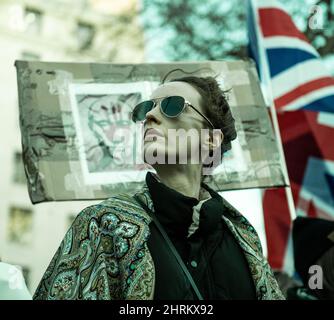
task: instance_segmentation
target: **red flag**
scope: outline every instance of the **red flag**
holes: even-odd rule
[[[277,1],[271,0],[261,1],[249,0],[248,24],[251,53],[256,62],[261,75],[266,74],[271,86],[274,103],[277,111],[277,116],[292,193],[297,215],[334,219],[334,78],[329,75],[318,54],[305,37],[294,24],[292,19]],[[291,220],[285,190],[281,189],[271,189],[264,192],[263,203],[269,262],[274,269],[283,269],[287,264],[291,264],[291,256],[287,251],[291,242]]]

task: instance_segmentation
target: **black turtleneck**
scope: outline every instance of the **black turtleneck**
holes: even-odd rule
[[[146,180],[147,182],[154,206],[154,208],[160,222],[168,232],[168,234],[174,237],[183,239],[187,237],[188,232],[192,219],[193,207],[198,204],[199,201],[195,198],[186,196],[170,188],[156,180],[152,173],[148,172]],[[177,214],[174,209],[177,209]]]
[[[156,215],[190,272],[204,299],[255,299],[255,289],[244,254],[234,237],[222,219],[222,214],[228,215],[228,212],[222,212],[223,208],[221,196],[204,184],[201,185],[210,193],[211,198],[203,203],[200,210],[199,227],[188,239],[188,230],[192,222],[193,214],[193,208],[200,202],[195,198],[186,196],[158,181],[150,171],[146,176],[146,182],[151,195]],[[181,299],[192,300],[196,298],[184,274],[154,223],[150,222],[151,235],[148,241],[148,246],[154,262],[156,274],[154,300],[170,299]]]

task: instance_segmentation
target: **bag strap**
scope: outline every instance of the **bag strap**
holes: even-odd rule
[[[139,203],[149,214],[157,226],[159,230],[175,257],[182,269],[189,281],[196,295],[199,300],[203,300],[203,298],[196,285],[192,277],[177,251],[160,223],[152,211],[153,210],[150,210],[146,204],[141,201],[137,195],[134,195],[134,197]]]

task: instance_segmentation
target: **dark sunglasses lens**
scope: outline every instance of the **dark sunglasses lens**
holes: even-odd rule
[[[175,117],[179,115],[182,111],[183,110],[185,101],[183,97],[177,96],[170,96],[172,97],[167,97],[162,100],[161,105],[162,111],[167,115],[171,117]]]
[[[135,122],[139,121],[143,121],[145,119],[147,112],[148,112],[153,108],[154,104],[155,103],[151,100],[150,100],[139,103],[136,107],[135,107],[132,113],[132,120]]]

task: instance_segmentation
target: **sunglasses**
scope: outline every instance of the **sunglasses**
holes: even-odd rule
[[[146,118],[146,114],[153,109],[158,101],[161,100],[160,105],[160,110],[162,114],[169,118],[176,118],[185,110],[186,106],[189,106],[205,119],[210,125],[213,129],[214,127],[211,121],[181,96],[170,96],[166,97],[158,98],[144,101],[136,105],[132,113],[132,121],[136,122],[139,121],[144,121]]]

